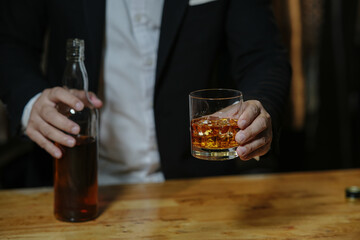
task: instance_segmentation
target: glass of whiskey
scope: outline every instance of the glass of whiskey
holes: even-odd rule
[[[195,91],[189,94],[190,125],[191,137],[191,151],[193,156],[199,159],[216,161],[220,161],[232,159],[238,157],[236,149],[239,145],[235,140],[235,136],[239,129],[237,121],[242,111],[243,96],[241,91],[230,89],[205,89]]]

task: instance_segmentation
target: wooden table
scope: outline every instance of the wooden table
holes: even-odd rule
[[[105,187],[100,189],[100,215],[96,220],[83,223],[68,223],[57,221],[53,215],[53,195],[52,188],[12,190],[0,191],[0,239],[186,239],[190,240],[197,239],[322,239],[360,239],[360,203],[345,201],[344,192],[346,187],[352,185],[360,185],[360,169],[350,170],[301,173],[237,176],[186,180],[175,180],[157,184],[142,184]]]

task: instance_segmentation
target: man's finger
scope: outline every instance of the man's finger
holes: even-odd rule
[[[236,134],[235,139],[240,145],[242,145],[250,141],[256,137],[259,134],[266,129],[271,128],[271,119],[269,114],[265,113],[260,115],[246,128],[247,129],[241,130]]]
[[[220,118],[227,118],[238,119],[241,113],[242,104],[241,102],[237,102],[237,103],[231,105],[212,114],[210,115],[212,116]]]
[[[84,104],[79,98],[72,94],[67,90],[63,88],[59,87],[55,87],[55,88],[48,90],[44,90],[45,94],[49,94],[48,95],[49,100],[56,103],[61,102],[73,108],[78,111],[80,111],[83,109],[84,105]]]
[[[257,117],[261,112],[261,106],[260,102],[253,100],[248,101],[244,102],[244,109],[242,114],[241,115],[238,120],[238,124],[239,128],[243,130],[244,129],[248,127]]]
[[[81,90],[71,89],[70,92],[83,101],[83,103],[89,107],[95,106],[93,107],[98,108],[102,107],[102,101],[92,92],[88,92],[88,94],[89,100],[87,97],[85,93],[85,91]],[[89,101],[90,99],[90,103]]]
[[[245,145],[241,146],[238,147],[237,150],[239,156],[242,157],[248,156],[250,154],[256,151],[260,148],[270,143],[271,145],[272,137],[271,135],[265,132],[263,133],[258,135],[258,137],[252,141]]]
[[[39,128],[39,132],[46,138],[60,144],[65,146],[72,147],[74,146],[76,142],[74,138],[62,132],[50,125],[44,121],[39,121],[39,124],[41,124],[41,128]]]
[[[47,139],[39,132],[34,129],[31,128],[27,130],[27,135],[36,143],[42,148],[55,158],[59,158],[63,155],[62,154],[61,150],[57,147],[50,141]]]
[[[40,113],[40,117],[48,123],[53,126],[68,133],[73,134],[78,134],[80,130],[80,128],[77,124],[58,112],[55,108],[51,107],[43,107]]]
[[[101,100],[92,92],[89,92],[89,96],[90,100],[95,107],[96,108],[101,108],[103,104]]]
[[[246,155],[240,155],[239,148],[237,150],[238,156],[239,154],[240,159],[245,161],[249,160],[258,156],[262,156],[266,154],[270,149],[271,145],[271,142],[268,143],[259,148],[254,151],[253,151]]]

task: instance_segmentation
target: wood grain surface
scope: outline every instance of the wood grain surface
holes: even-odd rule
[[[0,239],[190,239],[297,239],[360,239],[360,202],[348,202],[345,198],[345,187],[353,185],[360,185],[360,169],[319,172],[254,175],[208,178],[188,180],[172,180],[164,183],[123,185],[100,188],[100,214],[96,220],[83,223],[67,223],[56,220],[53,215],[53,193],[51,188],[8,190],[0,191]]]

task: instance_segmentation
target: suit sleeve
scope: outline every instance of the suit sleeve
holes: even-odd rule
[[[0,0],[0,81],[0,99],[5,103],[8,113],[11,135],[20,134],[21,120],[22,113],[26,104],[31,98],[44,89],[49,87],[42,73],[40,65],[43,51],[43,44],[47,21],[45,1],[41,0]]]
[[[280,42],[280,37],[274,19],[270,3],[268,0],[234,0],[229,3],[226,28],[229,51],[231,58],[231,75],[239,89],[243,92],[245,100],[259,100],[271,116],[275,141],[279,133],[279,129],[282,116],[288,98],[291,76],[291,70],[287,54]]]

